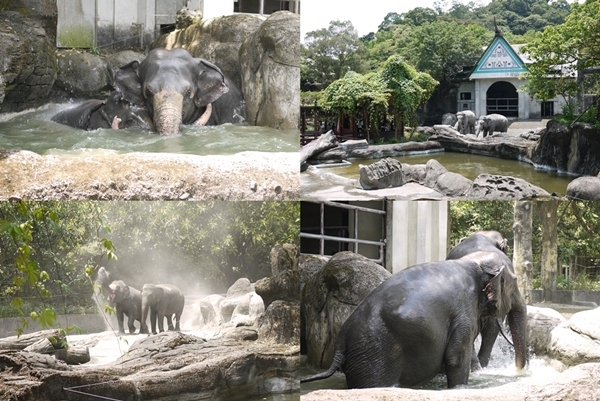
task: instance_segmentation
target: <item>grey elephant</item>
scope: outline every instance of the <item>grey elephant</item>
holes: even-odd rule
[[[115,87],[122,93],[124,98],[134,104],[145,107],[151,115],[157,133],[166,135],[178,133],[182,124],[194,125],[214,125],[243,122],[244,106],[242,93],[221,71],[217,66],[201,58],[193,58],[187,50],[176,48],[170,50],[159,48],[151,51],[141,63],[134,61],[123,68],[134,71],[134,74],[115,75]]]
[[[465,111],[460,111],[456,113],[457,121],[454,127],[459,132],[464,135],[469,134],[475,134],[476,117],[474,112],[469,110],[463,110]]]
[[[124,316],[127,316],[128,322],[129,334],[134,334],[136,329],[134,323],[136,320],[141,323],[142,311],[142,301],[141,292],[133,287],[129,286],[122,280],[117,280],[110,282],[110,275],[102,266],[98,272],[96,283],[102,286],[102,292],[111,305],[115,305],[118,325],[119,334],[124,334]]]
[[[88,100],[75,107],[59,112],[51,118],[52,121],[69,126],[86,130],[95,130],[101,128],[123,129],[130,128],[153,129],[153,122],[150,114],[143,105],[141,106],[133,104],[126,100],[121,93],[117,91],[113,91],[105,101],[94,99]]]
[[[495,132],[507,132],[509,124],[508,119],[504,115],[498,114],[491,114],[482,116],[478,119],[476,127],[476,134],[479,138],[479,134],[482,133],[482,137],[487,137],[485,136],[491,135]]]
[[[150,314],[150,330],[153,334],[164,331],[164,318],[166,317],[169,330],[180,331],[180,322],[185,300],[184,295],[178,287],[168,284],[145,284],[142,289],[142,330],[148,332],[146,323],[149,312]],[[176,321],[175,326],[173,323],[173,316]]]
[[[514,269],[512,263],[506,254],[508,250],[507,241],[499,231],[479,231],[474,233],[469,237],[461,239],[460,243],[451,250],[448,254],[446,260],[452,260],[459,259],[472,253],[482,251],[497,253],[514,275]],[[492,349],[500,331],[500,326],[498,320],[493,317],[484,317],[479,322],[481,338],[481,343],[479,351],[476,355],[474,350],[472,354],[471,367],[472,372],[488,365]]]
[[[420,264],[397,273],[382,283],[363,300],[342,326],[337,337],[332,364],[327,371],[301,379],[301,383],[327,378],[339,369],[345,373],[348,388],[394,387],[416,387],[430,380],[440,372],[445,371],[449,388],[468,383],[473,342],[478,333],[478,320],[485,316],[502,317],[507,316],[514,342],[516,367],[523,369],[528,358],[527,343],[527,308],[517,286],[517,278],[506,265],[505,260],[494,252],[473,252],[460,259]]]
[[[458,120],[457,119],[456,114],[452,113],[446,113],[442,115],[442,125],[448,125],[454,127],[456,124]]]

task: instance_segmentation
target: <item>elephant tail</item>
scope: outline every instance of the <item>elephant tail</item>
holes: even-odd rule
[[[300,379],[300,383],[305,383],[309,382],[328,378],[334,374],[335,372],[339,370],[341,366],[344,361],[344,356],[343,351],[337,349],[334,353],[332,362],[328,370],[311,376]]]

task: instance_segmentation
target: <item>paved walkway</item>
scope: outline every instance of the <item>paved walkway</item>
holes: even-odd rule
[[[538,129],[545,128],[549,120],[550,119],[530,119],[528,120],[509,120],[510,124],[508,130],[508,134],[512,136],[516,136],[522,133],[524,133]]]

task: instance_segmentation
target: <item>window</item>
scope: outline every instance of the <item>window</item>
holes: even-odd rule
[[[471,100],[472,98],[472,93],[470,92],[460,92],[460,100]]]

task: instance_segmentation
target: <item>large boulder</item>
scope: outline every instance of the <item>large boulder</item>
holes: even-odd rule
[[[236,14],[232,15],[208,19],[191,25],[185,29],[177,30],[158,38],[151,44],[151,48],[183,48],[189,51],[193,57],[198,57],[206,59],[217,65],[227,77],[232,80],[242,90],[242,71],[239,58],[239,51],[243,41],[260,27],[264,20],[261,16],[246,14]]]
[[[466,196],[472,200],[510,200],[531,199],[537,197],[550,197],[549,193],[541,188],[533,185],[522,179],[509,176],[502,176],[487,174],[481,174],[474,180],[472,188]]]
[[[551,332],[558,326],[567,320],[557,311],[550,308],[527,306],[528,320],[528,338],[530,347],[531,347],[536,355],[548,355],[551,337]]]
[[[48,96],[56,78],[56,58],[53,46],[49,43],[44,29],[33,20],[19,12],[7,11],[0,11],[0,65],[0,112],[13,112],[41,106],[48,101]]]
[[[592,310],[580,312],[573,315],[570,320],[561,324],[551,332],[550,346],[549,353],[554,358],[569,366],[590,362],[600,362],[600,307]]]
[[[362,188],[367,190],[376,189],[399,187],[403,185],[402,163],[393,158],[385,158],[369,165],[359,165],[359,172],[360,176],[359,180],[359,184]]]
[[[309,363],[317,368],[327,368],[331,363],[337,335],[342,325],[362,300],[392,274],[364,256],[349,252],[339,252],[332,257],[319,272],[312,275],[304,286],[301,303],[302,313],[303,335],[306,342],[306,352]]]
[[[298,269],[298,261],[300,254],[300,249],[296,245],[290,244],[285,244],[281,245],[276,245],[272,248],[270,253],[271,269],[273,276],[288,270],[294,270]]]
[[[300,15],[286,11],[280,11],[271,14],[258,30],[249,36],[241,46],[239,56],[242,67],[242,77],[246,107],[246,119],[251,125],[266,126],[279,129],[297,129],[300,115],[300,93],[299,89],[300,75]]]
[[[324,256],[308,254],[301,254],[299,259],[300,279],[300,289],[302,293],[305,284],[308,280],[313,274],[321,270],[325,264],[329,261],[329,258],[324,257]]]
[[[259,280],[255,283],[256,293],[261,296],[264,301],[265,307],[267,307],[276,300],[295,301],[300,300],[300,271],[296,269],[294,270],[288,270],[271,277],[267,277]]]
[[[567,187],[566,194],[567,197],[574,200],[600,200],[600,177],[579,177],[570,182]]]
[[[579,175],[597,176],[600,172],[600,134],[598,128],[586,123],[575,123],[568,127],[552,120],[549,121],[545,130],[541,132],[540,139],[538,143],[531,153],[531,160],[537,164],[551,167],[561,171]]]
[[[299,344],[300,340],[300,304],[297,300],[294,302],[289,302],[281,300],[276,300],[268,306],[265,312],[259,319],[257,324],[258,326],[259,337],[263,340],[272,341],[279,344]]]
[[[55,90],[59,96],[68,97],[104,97],[111,89],[111,80],[108,71],[108,64],[102,57],[84,51],[72,50],[60,50],[57,52],[59,73],[56,80]]]

